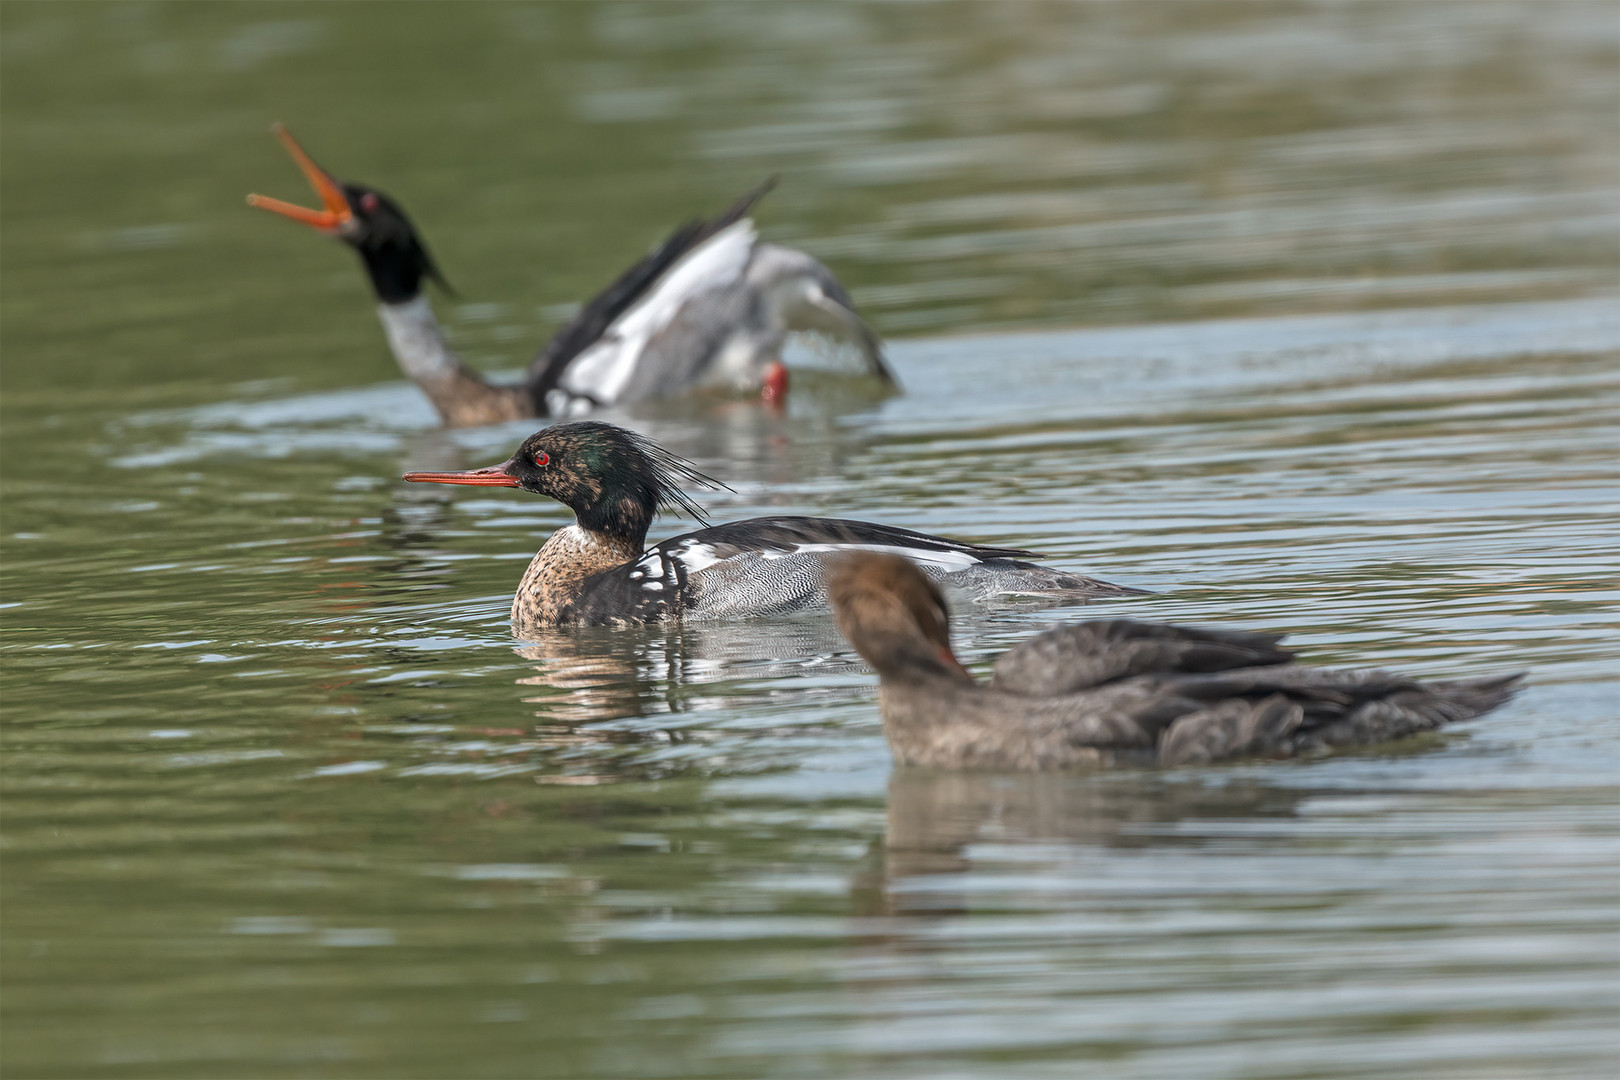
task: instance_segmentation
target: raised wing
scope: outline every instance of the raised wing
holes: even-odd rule
[[[885,361],[880,339],[858,314],[847,291],[827,267],[809,255],[791,248],[760,244],[748,269],[748,285],[761,297],[785,332],[813,332],[854,347],[869,373],[894,386],[897,381]]]
[[[670,270],[701,246],[729,228],[744,221],[756,203],[776,185],[774,177],[747,193],[720,215],[708,221],[693,221],[678,228],[660,245],[646,255],[588,303],[557,332],[531,363],[528,381],[538,407],[543,407],[548,393],[559,386],[566,372],[583,353],[597,343],[614,323],[645,299]]]

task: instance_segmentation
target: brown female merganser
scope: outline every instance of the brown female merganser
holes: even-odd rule
[[[1385,671],[1321,669],[1300,665],[1278,643],[1284,635],[1216,630],[1122,620],[1095,621],[1050,629],[1016,646],[998,659],[988,685],[979,684],[949,648],[949,612],[939,589],[906,560],[880,553],[848,555],[831,575],[830,596],[839,628],[880,676],[880,707],[893,757],[902,765],[1000,770],[1047,770],[1122,765],[1182,765],[1250,756],[1289,757],[1399,738],[1485,713],[1509,699],[1523,673],[1482,679],[1424,683]]]
[[[413,225],[398,204],[376,189],[340,181],[318,166],[280,124],[273,128],[322,199],[324,210],[314,210],[254,194],[248,204],[281,214],[349,243],[360,255],[379,302],[379,313],[392,351],[403,372],[426,393],[447,426],[473,426],[527,417],[564,416],[705,387],[760,394],[768,401],[780,400],[788,380],[780,355],[787,333],[818,332],[854,345],[871,375],[893,385],[877,336],[858,315],[846,291],[823,264],[796,250],[760,243],[748,213],[775,181],[754,189],[713,220],[685,224],[588,303],[536,355],[521,385],[492,385],[462,361],[447,344],[422,285],[427,277],[448,288]]]
[[[462,472],[410,472],[407,481],[520,488],[558,500],[576,513],[575,523],[554,533],[535,556],[522,579],[511,608],[516,632],[557,625],[642,623],[665,620],[777,614],[824,608],[828,558],[853,550],[890,551],[916,562],[927,574],[979,598],[1014,592],[1071,600],[1138,595],[1142,592],[1020,561],[1034,554],[1023,550],[980,546],[868,522],[806,517],[766,517],[710,526],[643,548],[654,515],[677,506],[704,523],[698,507],[679,489],[682,482],[711,487],[724,486],[644,437],[603,421],[577,421],[552,425],[528,438],[513,457],[498,465]]]

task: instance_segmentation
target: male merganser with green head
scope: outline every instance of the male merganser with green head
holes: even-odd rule
[[[702,519],[681,484],[717,486],[717,482],[642,436],[602,421],[556,423],[528,438],[508,461],[474,471],[406,473],[407,481],[518,488],[555,499],[575,511],[576,522],[552,534],[531,562],[512,604],[515,631],[566,624],[606,624],[781,614],[825,608],[828,565],[852,550],[886,551],[906,557],[931,577],[976,598],[1018,593],[1068,601],[1141,595],[1140,591],[1030,563],[1034,552],[977,545],[863,521],[809,517],[763,517],[706,527],[643,547],[651,521],[661,510],[679,507]]]

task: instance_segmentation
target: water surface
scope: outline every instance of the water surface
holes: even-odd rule
[[[880,1076],[1587,1077],[1620,1065],[1616,582],[1616,31],[1608,5],[574,6],[30,5],[5,5],[0,287],[4,680],[3,1069],[12,1076]],[[329,167],[397,194],[421,224],[461,298],[437,301],[457,343],[481,366],[515,370],[558,317],[671,225],[780,170],[761,228],[828,261],[890,341],[905,395],[881,400],[832,377],[804,377],[784,418],[749,407],[670,407],[624,417],[732,485],[703,499],[714,520],[777,512],[843,514],[1044,551],[1054,564],[1158,591],[1125,607],[963,609],[956,640],[971,667],[1048,622],[1117,613],[1287,630],[1312,659],[1459,677],[1527,667],[1531,684],[1514,704],[1456,732],[1319,761],[1043,778],[891,771],[869,675],[825,619],[567,633],[516,643],[505,626],[509,591],[561,508],[521,494],[403,486],[402,470],[478,466],[507,456],[527,425],[445,433],[390,362],[350,255],[240,204],[247,190],[301,197],[301,181],[264,129],[286,120]]]

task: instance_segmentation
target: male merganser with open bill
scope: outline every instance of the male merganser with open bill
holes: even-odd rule
[[[555,532],[531,561],[512,603],[514,631],[573,624],[630,624],[668,620],[781,614],[825,607],[828,559],[852,550],[885,550],[915,561],[928,575],[981,599],[1000,594],[1030,594],[1068,601],[1141,595],[1139,591],[1025,562],[1033,552],[975,545],[868,522],[808,517],[764,517],[709,527],[680,485],[724,486],[642,436],[599,420],[555,424],[530,436],[508,462],[467,472],[406,472],[406,481],[519,488],[555,499],[575,511],[576,523]],[[686,510],[707,527],[643,548],[652,517],[673,506]]]
[[[379,302],[379,313],[392,351],[403,372],[426,393],[447,426],[474,426],[526,417],[571,416],[594,409],[705,388],[760,394],[769,402],[782,398],[788,378],[780,354],[788,333],[815,331],[853,346],[871,374],[892,386],[894,379],[883,358],[880,340],[858,315],[849,296],[825,266],[803,252],[759,242],[749,212],[775,181],[760,185],[714,219],[684,224],[588,303],[536,355],[522,384],[493,385],[462,361],[447,344],[422,285],[426,278],[448,288],[419,235],[400,206],[377,189],[340,181],[317,165],[279,123],[273,128],[322,199],[319,211],[254,194],[248,203],[286,216],[349,243],[360,255]]]
[[[979,684],[949,648],[949,611],[938,588],[905,559],[862,552],[846,558],[832,573],[830,596],[840,630],[880,676],[880,706],[891,751],[900,765],[997,770],[1054,770],[1120,765],[1182,765],[1245,757],[1292,757],[1399,738],[1486,713],[1511,698],[1523,673],[1479,679],[1427,683],[1389,672],[1314,668],[1295,663],[1293,652],[1278,646],[1283,635],[1208,629],[1121,620],[1094,621],[1050,629],[1012,648],[997,661],[989,684]]]

